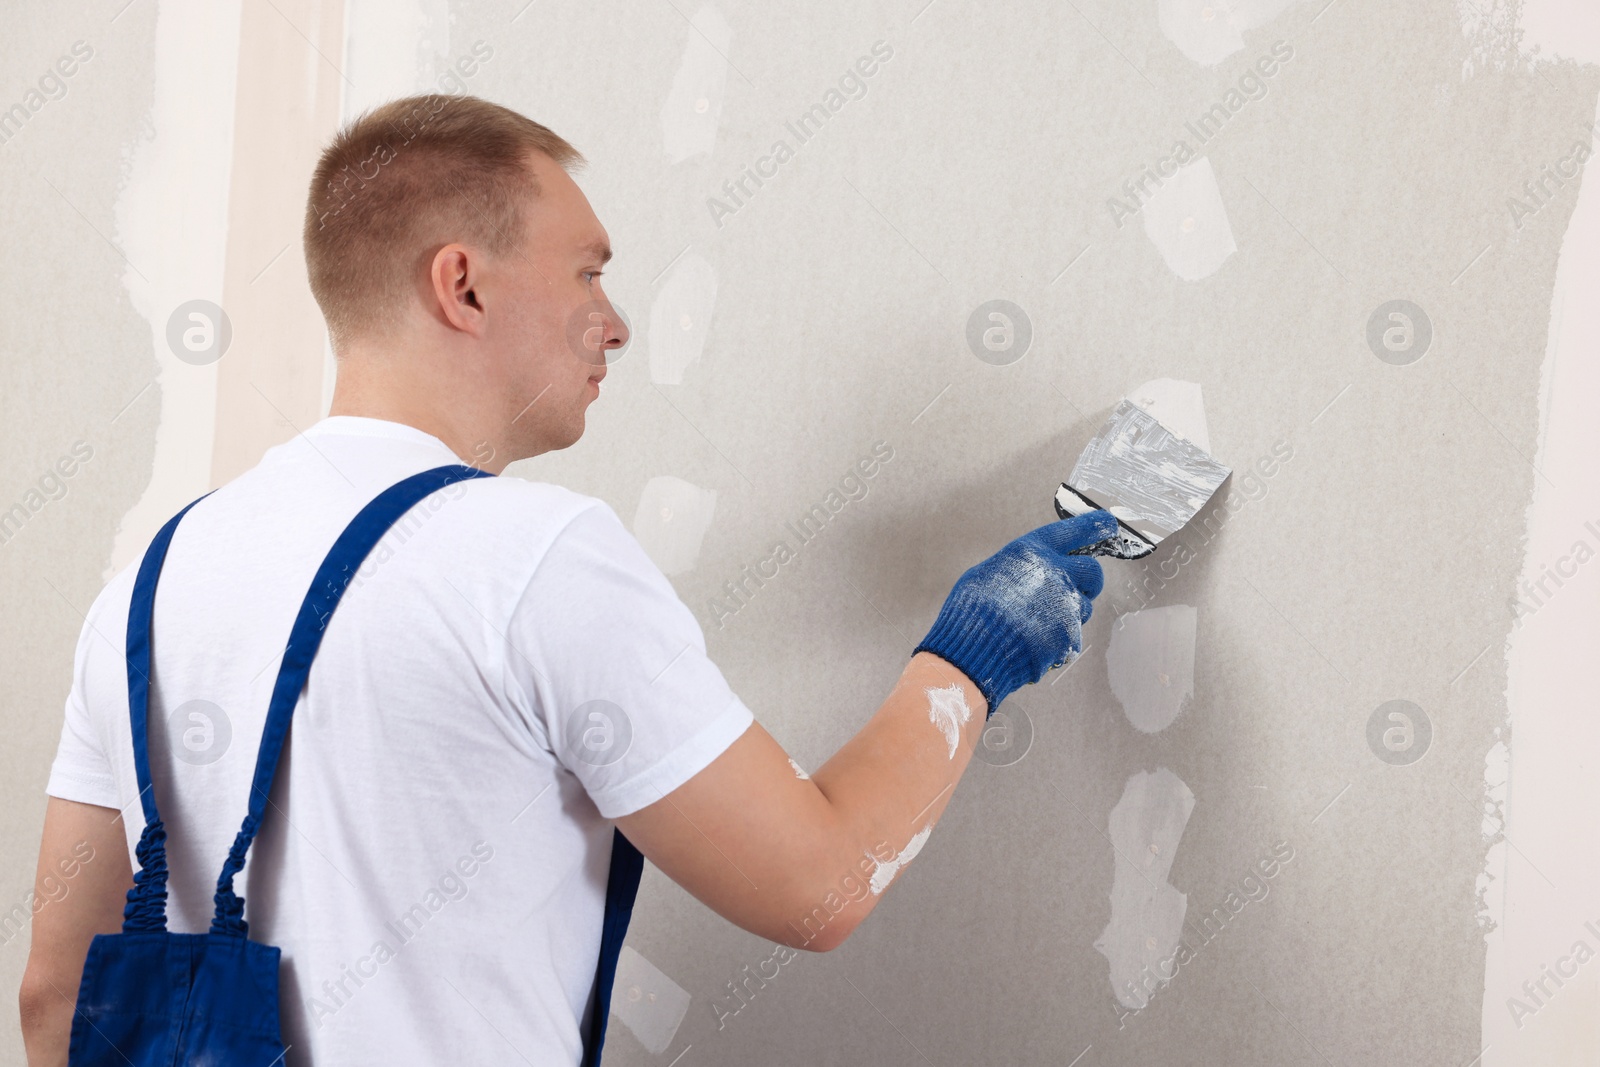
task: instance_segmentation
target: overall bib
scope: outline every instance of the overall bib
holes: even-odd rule
[[[292,715],[329,620],[345,589],[373,547],[402,515],[429,494],[461,480],[494,475],[466,465],[445,465],[404,479],[374,497],[345,528],[319,567],[293,624],[266,716],[246,816],[216,882],[214,918],[207,934],[177,934],[166,930],[167,871],[164,832],[150,779],[147,732],[153,603],[158,577],[176,526],[198,498],[161,527],[141,561],[131,598],[126,647],[132,741],[145,825],[136,849],[139,868],[125,906],[122,933],[95,935],[88,950],[70,1036],[69,1065],[271,1067],[284,1059],[279,1018],[279,948],[248,939],[243,900],[232,888],[260,825]],[[616,967],[642,871],[643,857],[619,831],[614,830],[593,1011],[585,1031],[582,1067],[598,1067]]]

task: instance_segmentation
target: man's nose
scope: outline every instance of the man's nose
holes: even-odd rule
[[[608,301],[606,305],[606,338],[603,346],[608,349],[619,349],[626,346],[631,335],[627,325],[623,318]]]

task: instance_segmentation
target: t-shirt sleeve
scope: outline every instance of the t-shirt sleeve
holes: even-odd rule
[[[46,786],[47,796],[112,808],[119,808],[117,789],[110,761],[88,711],[86,695],[86,660],[93,637],[92,611],[80,634],[74,657],[73,679],[65,705],[64,720],[57,751]]]
[[[561,530],[536,568],[513,613],[508,629],[507,672],[532,702],[557,759],[578,778],[604,818],[616,819],[661,799],[707,766],[751,725],[755,719],[707,655],[702,628],[666,578],[606,502],[595,500]]]

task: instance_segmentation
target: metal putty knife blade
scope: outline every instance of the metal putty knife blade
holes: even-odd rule
[[[1232,470],[1183,437],[1174,434],[1143,409],[1124,398],[1085,449],[1068,478],[1055,495],[1054,505],[1058,515],[1065,519],[1104,507],[1120,522],[1118,534],[1078,553],[1135,560],[1154,551],[1160,542],[1186,525],[1210,501]]]

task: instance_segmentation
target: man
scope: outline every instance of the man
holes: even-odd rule
[[[730,922],[791,947],[825,952],[844,942],[929,837],[994,705],[1076,653],[1102,575],[1092,557],[1068,554],[1115,529],[1105,512],[1041,527],[965,573],[878,713],[809,778],[755,720],[708,657],[698,623],[606,503],[556,486],[509,477],[477,477],[428,497],[393,528],[352,579],[331,618],[298,705],[259,838],[240,877],[251,938],[281,947],[282,1027],[290,1063],[579,1063],[594,995],[613,826],[658,868]],[[393,102],[357,120],[329,145],[312,178],[304,236],[310,280],[339,361],[331,414],[195,505],[176,529],[154,597],[149,715],[150,776],[166,822],[170,929],[205,931],[215,875],[242,817],[270,691],[300,600],[327,548],[369,500],[404,477],[461,462],[498,476],[509,463],[577,442],[606,373],[605,353],[628,339],[600,284],[609,238],[566,169],[583,161],[565,140],[521,115],[471,97],[422,96]],[[80,638],[44,828],[39,877],[57,879],[75,857],[69,892],[39,911],[20,999],[31,1064],[62,1064],[90,938],[119,930],[139,829],[124,643],[136,566],[129,566],[95,600]]]

